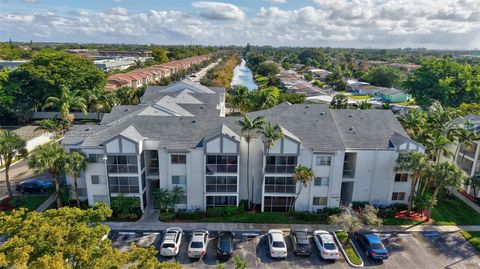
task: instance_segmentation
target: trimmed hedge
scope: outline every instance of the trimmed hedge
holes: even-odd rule
[[[367,205],[369,205],[369,202],[367,201],[353,201],[352,204],[352,208],[355,209],[359,209],[363,208]]]
[[[205,218],[206,216],[205,212],[198,211],[196,212],[179,212],[176,214],[176,218],[180,220],[200,220]]]
[[[175,218],[177,214],[173,212],[161,212],[160,215],[159,220],[165,222],[171,221]]]
[[[220,217],[227,217],[238,214],[243,213],[240,207],[216,207],[212,208],[208,208],[206,213],[207,217],[211,218]]]
[[[291,213],[291,216],[298,219],[307,221],[318,222],[325,222],[327,221],[329,216],[339,214],[342,212],[342,208],[324,208],[321,212],[317,213],[307,212],[295,212]]]
[[[383,219],[390,218],[394,218],[396,216],[397,212],[398,211],[394,208],[380,208],[377,215],[378,215],[378,217]]]

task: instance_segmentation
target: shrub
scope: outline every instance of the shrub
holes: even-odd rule
[[[122,219],[132,219],[136,218],[141,215],[140,202],[139,198],[137,197],[132,197],[119,196],[115,197],[111,197],[111,207],[114,215]]]
[[[239,206],[239,213],[244,213],[245,211],[246,210],[247,210],[248,201],[246,200],[241,200],[239,203],[238,208]]]
[[[353,201],[352,204],[352,208],[354,209],[358,209],[363,208],[370,203],[367,201]]]
[[[215,208],[211,208],[207,209],[207,217],[213,218],[218,217],[227,217],[238,214],[240,213],[239,207],[213,207]]]
[[[381,208],[380,210],[379,208],[378,214],[377,214],[379,218],[385,219],[386,218],[394,218],[396,216],[397,212],[397,210],[393,208]]]
[[[207,215],[203,212],[199,211],[195,212],[179,212],[176,214],[176,218],[180,220],[200,220],[205,218],[206,216]]]
[[[321,211],[324,213],[328,216],[332,215],[336,215],[342,213],[343,211],[344,210],[338,207],[336,208],[325,208]]]
[[[404,203],[393,203],[395,204],[391,204],[390,207],[394,208],[397,212],[402,211],[404,211],[408,209],[408,205]]]
[[[172,212],[164,212],[160,214],[159,220],[165,222],[167,222],[173,220],[175,218],[176,214]]]

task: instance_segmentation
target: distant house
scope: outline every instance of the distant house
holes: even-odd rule
[[[400,90],[393,88],[389,88],[372,85],[370,83],[353,80],[347,80],[347,86],[350,92],[354,95],[380,96],[385,102],[396,103],[406,102],[412,99],[410,95]]]
[[[24,126],[17,129],[13,130],[14,133],[18,135],[21,139],[25,141],[27,151],[29,152],[33,150],[37,147],[44,144],[49,142],[53,137],[53,133],[44,131],[37,130],[38,126],[33,126],[29,125],[31,126]]]
[[[324,81],[328,75],[332,74],[333,73],[329,71],[324,69],[314,68],[309,68],[307,72],[313,75],[313,77],[321,80]]]

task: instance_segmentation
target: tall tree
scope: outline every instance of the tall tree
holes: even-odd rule
[[[79,193],[77,180],[81,172],[86,170],[87,164],[87,160],[86,156],[82,153],[76,152],[72,152],[67,155],[66,169],[65,169],[67,174],[71,176],[73,181],[73,190],[74,190],[77,207],[81,208],[80,207],[80,197]]]
[[[97,88],[103,88],[105,85],[105,75],[100,69],[96,67],[90,59],[76,55],[50,49],[44,49],[35,55],[31,61],[23,65],[11,72],[6,83],[6,89],[8,94],[15,97],[13,101],[13,109],[10,116],[17,118],[19,114],[40,108],[48,97],[55,97],[60,98],[62,94],[62,86],[70,89],[74,89],[80,92],[88,92],[92,89]]]
[[[11,164],[15,158],[21,158],[27,156],[27,152],[26,145],[25,141],[20,138],[17,134],[12,131],[4,130],[0,130],[0,159],[2,159],[5,165],[5,175],[8,194],[11,198],[13,196],[13,192],[11,186],[10,177],[9,173]]]
[[[344,94],[338,94],[334,96],[330,104],[330,108],[335,109],[344,109],[348,108],[348,97]]]
[[[400,155],[395,170],[398,172],[408,172],[411,178],[410,194],[408,202],[408,208],[407,213],[409,216],[411,211],[414,198],[417,184],[421,179],[425,177],[427,170],[427,166],[431,164],[427,157],[424,153],[416,152],[409,152],[408,154]]]
[[[230,101],[233,111],[237,108],[242,112],[244,113],[248,112],[251,105],[250,103],[249,92],[248,88],[247,88],[243,86],[236,86],[232,88],[230,95],[231,98]]]
[[[299,183],[299,189],[296,193],[294,198],[290,206],[290,211],[293,211],[296,202],[300,194],[304,187],[307,187],[308,183],[312,181],[315,177],[315,175],[314,171],[310,168],[306,166],[298,165],[295,169],[292,179],[295,185],[298,185],[297,183]]]
[[[265,169],[266,161],[269,155],[270,149],[275,145],[276,141],[284,137],[284,135],[282,132],[281,127],[277,124],[273,125],[271,122],[267,122],[266,125],[258,132],[261,134],[265,152],[264,157],[265,159],[262,171],[263,172],[262,179],[263,181],[262,186],[264,186],[265,178]]]
[[[253,190],[254,184],[250,182],[250,173],[249,175],[250,169],[250,143],[256,136],[259,130],[261,130],[264,124],[264,117],[260,116],[252,120],[249,118],[247,114],[243,114],[243,120],[238,121],[238,123],[241,127],[241,131],[244,138],[247,143],[247,168],[246,173],[248,198],[249,208],[251,208],[251,203],[253,200]],[[253,187],[250,191],[250,184]],[[249,195],[252,194],[252,197]]]
[[[157,252],[154,247],[144,248],[131,244],[129,251],[121,251],[111,246],[111,240],[104,236],[109,233],[109,228],[100,222],[111,216],[112,210],[105,204],[100,204],[93,208],[82,210],[77,208],[67,207],[59,209],[52,209],[42,213],[36,212],[28,212],[24,210],[15,210],[10,213],[0,212],[0,233],[8,239],[0,248],[0,267],[5,268],[112,268],[118,268],[135,269],[140,268],[181,269],[181,264],[170,262],[160,263],[156,256]]]
[[[81,111],[86,114],[87,112],[87,107],[86,100],[82,97],[81,97],[79,92],[72,91],[65,86],[61,86],[62,90],[60,97],[51,96],[47,98],[43,107],[44,108],[53,108],[57,109],[60,113],[62,119],[68,121],[66,122],[72,123],[74,119],[74,115],[70,111],[76,109],[82,110]]]
[[[451,59],[445,58],[430,58],[422,61],[420,68],[416,69],[412,76],[405,81],[404,85],[414,97],[417,104],[425,108],[430,106],[434,101],[438,101],[444,106],[451,106],[456,107],[463,103],[480,103],[480,77],[478,76],[480,67],[459,63]]]
[[[169,61],[167,53],[167,50],[164,48],[156,48],[152,49],[152,55],[156,63],[161,64],[166,63]]]
[[[375,85],[389,88],[395,86],[400,86],[403,82],[405,78],[405,74],[403,74],[401,70],[393,67],[384,65],[382,66],[374,67],[362,76],[362,79]]]
[[[50,174],[55,181],[57,208],[62,208],[62,203],[60,194],[61,188],[61,177],[65,174],[67,158],[67,154],[59,144],[54,143],[50,144],[45,144],[40,146],[33,150],[30,156],[29,165],[34,171],[38,175],[42,175],[47,172]]]
[[[434,188],[432,196],[431,202],[428,209],[428,216],[431,217],[431,213],[433,208],[437,201],[437,197],[439,192],[442,188],[449,187],[459,187],[465,180],[465,174],[457,165],[447,161],[434,164],[433,169],[431,185]]]

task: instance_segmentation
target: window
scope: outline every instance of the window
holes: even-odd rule
[[[186,176],[184,175],[182,176],[172,176],[172,184],[175,185],[182,184],[186,184]]]
[[[407,182],[408,180],[408,174],[406,173],[399,173],[395,175],[395,182]]]
[[[103,161],[103,154],[89,154],[88,157],[88,163],[102,163]]]
[[[331,161],[332,157],[330,156],[319,155],[321,156],[316,156],[316,164],[317,166],[322,165],[330,165],[331,163]]]
[[[105,179],[103,176],[96,175],[91,175],[91,183],[94,184],[105,184],[104,178]]]
[[[403,201],[405,198],[405,192],[393,192],[392,195],[392,200],[395,201]]]
[[[266,173],[293,173],[295,168],[297,165],[297,156],[267,156]]]
[[[314,181],[314,186],[328,186],[329,184],[329,178],[327,177],[316,177]]]
[[[327,197],[313,197],[313,206],[325,206],[327,205],[327,201],[328,201]]]
[[[235,196],[206,196],[206,205],[207,209],[212,207],[229,206],[236,206],[237,204],[237,197]]]
[[[108,196],[106,195],[93,195],[94,204],[95,203],[108,203]]]
[[[85,188],[78,188],[79,196],[87,196],[87,189]]]
[[[137,156],[133,155],[130,156],[126,155],[109,155],[108,157],[107,164],[108,172],[111,173],[138,173],[138,171]]]
[[[212,174],[216,172],[221,173],[235,173],[237,172],[237,168],[238,160],[237,155],[207,155],[206,158],[206,170],[208,174]]]
[[[294,197],[286,197],[266,196],[264,199],[264,211],[267,212],[288,212],[290,208],[292,205]]]
[[[138,177],[109,177],[109,182],[110,192],[113,193],[139,193],[139,181]]]
[[[237,177],[235,176],[207,176],[206,179],[206,192],[237,192]]]
[[[295,193],[296,189],[296,185],[293,181],[292,177],[266,177],[265,180],[265,192],[272,193]]]
[[[171,163],[174,164],[186,164],[186,155],[172,154],[171,157]]]

